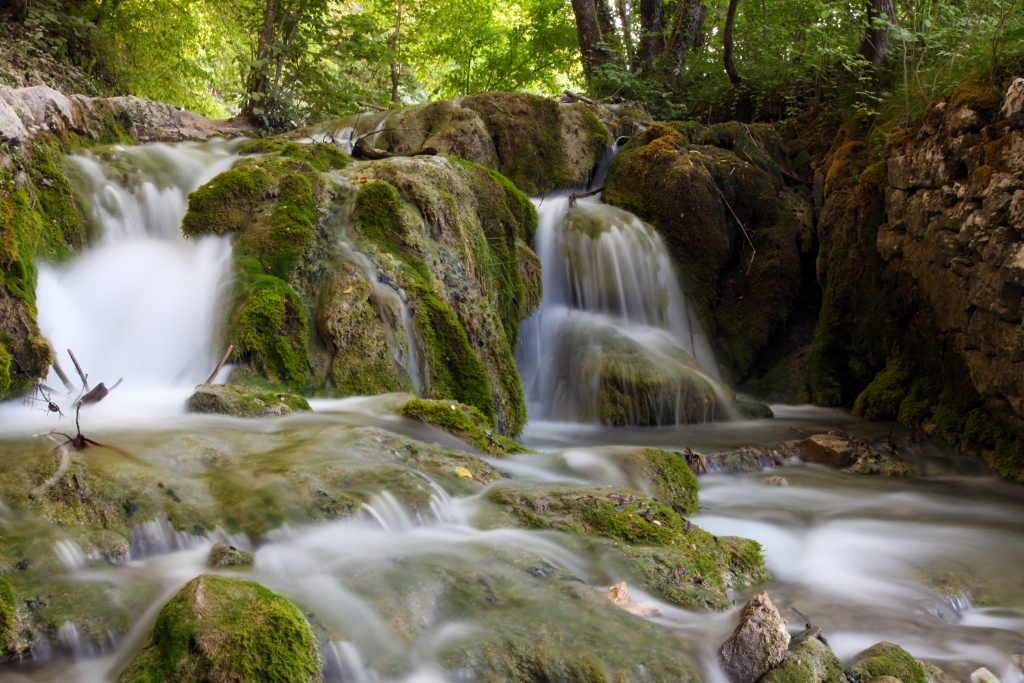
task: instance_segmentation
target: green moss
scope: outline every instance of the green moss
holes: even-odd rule
[[[239,566],[248,566],[253,564],[254,560],[252,553],[240,550],[232,546],[221,543],[216,543],[211,549],[207,559],[207,565],[213,568]]]
[[[418,335],[422,343],[423,360],[429,382],[428,391],[430,398],[443,399],[453,399],[478,410],[488,426],[492,429],[496,427],[494,400],[491,394],[490,383],[485,367],[470,346],[466,332],[450,308],[445,305],[427,283],[426,268],[422,261],[410,256],[409,261],[413,266],[415,275],[412,287],[407,289],[416,302],[414,318]]]
[[[488,496],[491,501],[504,507],[516,523],[525,528],[558,530],[585,537],[596,537],[591,543],[617,557],[623,568],[641,581],[647,589],[676,604],[720,610],[727,609],[733,605],[725,593],[728,587],[742,587],[765,579],[763,560],[759,560],[760,546],[742,539],[718,539],[684,519],[671,509],[634,490],[598,488],[589,490],[552,487],[507,485],[490,489]],[[652,522],[646,517],[649,510]]]
[[[480,451],[492,455],[502,455],[526,451],[513,440],[498,434],[494,434],[488,426],[488,420],[474,407],[442,400],[414,399],[403,404],[399,409],[399,413],[406,417],[430,424],[450,433],[468,443]]]
[[[817,638],[811,637],[791,648],[786,659],[782,664],[766,673],[761,679],[761,683],[846,683],[846,678],[842,670],[841,663],[832,651]]]
[[[12,383],[11,376],[11,356],[4,343],[0,340],[0,398],[5,396]]]
[[[697,513],[699,506],[699,492],[700,488],[697,478],[681,457],[668,451],[652,448],[647,448],[623,456],[621,462],[627,473],[639,478],[650,486],[655,497],[658,501],[670,506],[679,514],[689,515]]]
[[[858,679],[867,681],[883,676],[891,676],[899,679],[904,683],[927,683],[928,679],[924,670],[910,653],[897,645],[887,642],[882,642],[874,645],[858,655],[856,663],[850,668],[850,673]]]
[[[378,244],[382,249],[394,253],[398,252],[400,246],[402,202],[397,190],[389,183],[378,181],[373,181],[361,186],[356,196],[353,217],[356,227],[364,237]]]
[[[352,162],[351,156],[333,144],[325,143],[297,143],[278,136],[246,141],[239,149],[239,153],[244,154],[265,155],[275,157],[284,157],[309,164],[314,170],[322,172],[342,169]]]
[[[305,387],[308,382],[309,359],[308,354],[308,330],[305,309],[298,296],[287,283],[276,277],[266,275],[242,278],[242,301],[233,315],[230,336],[240,355],[269,382],[280,382],[296,388]]]
[[[87,241],[87,221],[80,204],[79,198],[64,174],[61,165],[66,148],[56,141],[40,137],[31,143],[28,164],[38,204],[37,210],[44,224],[44,233],[50,240],[49,248],[67,254],[67,249],[79,250],[85,246]]]
[[[860,186],[871,185],[880,190],[884,190],[888,183],[887,160],[882,160],[867,167],[861,174],[858,181]]]
[[[244,230],[251,221],[255,205],[274,189],[273,175],[265,168],[253,163],[241,165],[221,173],[189,195],[189,208],[182,222],[182,232],[187,238],[205,234],[222,234],[226,232]]]
[[[196,682],[207,680],[230,680],[233,675],[246,682],[319,681],[323,661],[307,619],[291,602],[256,583],[212,575],[203,575],[191,581],[161,609],[148,642],[143,650],[119,677],[119,683],[160,683],[165,681]]]
[[[886,365],[856,399],[853,409],[854,414],[869,420],[894,419],[900,412],[902,402],[907,394],[910,382],[910,375],[904,359],[901,354],[896,354],[889,359]]]
[[[257,417],[290,414],[294,412],[308,412],[312,410],[304,397],[284,392],[262,393],[240,386],[228,384],[205,384],[198,386],[188,402],[188,411],[198,413],[216,413],[244,417]]]
[[[961,82],[953,93],[949,105],[954,108],[964,106],[990,117],[994,116],[998,113],[1002,100],[1002,91],[985,81],[977,80],[969,80]]]
[[[16,625],[16,600],[12,589],[8,581],[0,576],[0,657],[14,649],[8,644],[15,636],[14,630]]]

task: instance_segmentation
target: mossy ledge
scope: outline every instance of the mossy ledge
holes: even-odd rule
[[[161,609],[149,639],[143,649],[118,679],[118,683],[197,683],[214,680],[237,680],[255,683],[315,683],[322,680],[323,660],[309,622],[292,602],[254,582],[206,574],[192,580]]]
[[[528,451],[512,439],[493,432],[488,426],[486,418],[474,407],[451,401],[420,399],[415,399],[400,405],[399,412],[403,416],[435,426],[465,441],[481,452],[490,455],[503,455]]]

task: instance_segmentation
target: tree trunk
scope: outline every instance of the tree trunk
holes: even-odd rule
[[[389,42],[389,62],[391,82],[392,87],[390,101],[397,104],[399,95],[399,70],[395,56],[400,42],[400,38],[402,7],[402,0],[399,0],[397,6],[395,30]]]
[[[617,30],[615,26],[613,16],[608,4],[608,0],[595,0],[596,14],[603,42],[610,47],[619,45],[619,38]]]
[[[576,21],[578,38],[585,75],[588,80],[592,77],[594,69],[606,63],[606,55],[598,46],[602,41],[601,31],[597,18],[595,0],[572,0],[572,5]]]
[[[706,15],[706,8],[701,0],[681,0],[679,14],[675,22],[672,33],[668,40],[665,50],[664,68],[669,81],[673,83],[677,80],[682,71],[687,55],[697,42],[698,38],[703,33],[703,22]]]
[[[733,58],[734,45],[733,36],[738,0],[730,0],[728,10],[726,24],[723,36],[724,45],[723,58],[724,66],[727,74],[736,91],[736,107],[734,115],[736,120],[746,123],[750,122],[753,113],[752,99],[749,91],[745,83],[738,73]]]
[[[634,64],[634,51],[629,13],[628,9],[627,0],[618,0],[618,6],[619,18],[622,26],[622,30],[628,65]]]
[[[641,16],[641,32],[637,57],[637,63],[635,71],[649,71],[653,68],[654,58],[658,50],[658,45],[662,37],[663,25],[663,0],[641,0],[640,6]]]
[[[892,41],[892,36],[888,25],[881,25],[876,23],[876,19],[883,19],[890,24],[896,21],[894,0],[868,0],[868,26],[859,51],[866,60],[874,66],[879,66],[882,62],[886,52]]]
[[[280,0],[266,0],[263,25],[257,48],[256,59],[257,63],[267,59],[271,47],[274,42],[275,26],[277,16],[280,5]],[[243,112],[251,115],[257,99],[252,96],[257,95],[262,95],[265,89],[267,80],[267,64],[258,64],[252,68],[249,78],[248,97]]]

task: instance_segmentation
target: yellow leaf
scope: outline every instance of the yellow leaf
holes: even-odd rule
[[[353,286],[348,286],[343,292],[343,294],[347,294],[352,292],[353,290]]]
[[[458,476],[464,478],[473,479],[473,475],[468,469],[461,467],[457,467],[452,471]]]

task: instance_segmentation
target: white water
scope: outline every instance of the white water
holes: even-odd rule
[[[605,354],[611,349],[627,349],[665,378],[684,376],[695,370],[718,390],[721,377],[711,344],[692,313],[663,240],[652,228],[628,212],[604,205],[597,197],[582,198],[572,206],[568,191],[556,191],[536,201],[539,219],[534,248],[543,265],[543,296],[540,309],[523,324],[518,362],[532,419],[597,422],[600,418],[599,390]],[[667,381],[660,400],[658,424],[682,423],[687,383]],[[614,153],[614,148],[598,168],[593,185],[602,183]]]
[[[218,299],[229,275],[231,249],[228,237],[207,237],[187,241],[180,232],[189,193],[235,163],[237,143],[216,142],[201,144],[155,145],[127,148],[109,148],[95,154],[84,151],[68,159],[68,176],[89,205],[90,220],[98,234],[94,246],[68,265],[39,264],[37,291],[38,322],[61,365],[78,389],[82,386],[66,349],[72,348],[93,387],[102,382],[109,388],[122,377],[124,382],[100,404],[86,409],[97,414],[170,414],[183,412],[185,399],[211,372],[220,353],[212,347],[217,321]],[[0,425],[24,425],[26,421],[53,426],[54,417],[26,411],[14,402],[0,408]],[[60,392],[65,388],[53,370],[45,383]],[[54,393],[53,398],[70,413],[71,400]]]

